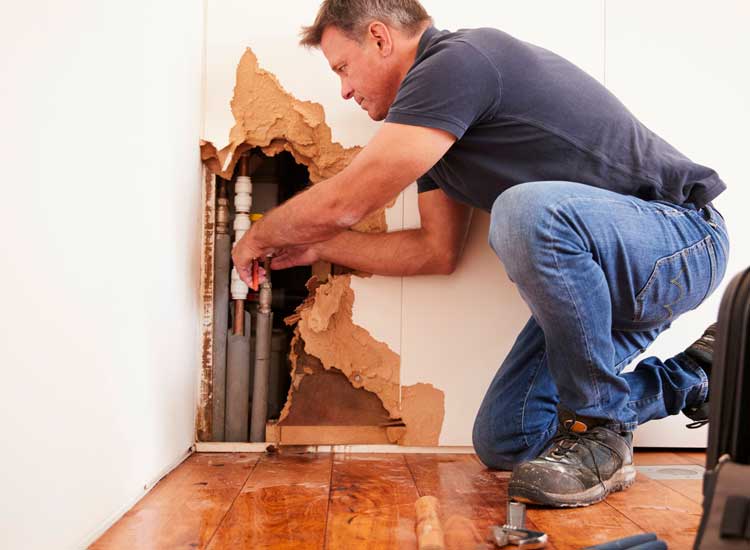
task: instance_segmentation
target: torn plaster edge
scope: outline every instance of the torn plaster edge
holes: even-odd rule
[[[288,452],[303,453],[382,454],[475,454],[474,448],[470,446],[404,446],[395,444],[391,445],[376,445],[358,444],[356,445],[320,445],[290,446]],[[280,448],[284,452],[285,445],[279,446],[274,442],[256,443],[228,442],[196,442],[193,447],[195,452],[218,453],[225,453],[270,452]]]
[[[214,281],[215,214],[216,176],[204,165],[202,193],[203,213],[202,219],[200,296],[201,304],[201,349],[195,424],[195,441],[206,441],[211,439],[212,425],[212,393],[213,379]]]
[[[293,405],[294,392],[308,373],[297,371],[297,356],[294,350],[294,344],[301,339],[304,347],[304,352],[318,359],[326,370],[336,369],[344,374],[353,387],[362,388],[376,396],[380,401],[391,419],[400,419],[406,428],[397,435],[388,434],[389,441],[405,446],[430,446],[438,444],[445,417],[445,392],[428,383],[418,383],[408,386],[401,385],[400,355],[392,350],[387,343],[375,339],[370,332],[353,321],[353,308],[356,296],[351,286],[352,274],[331,276],[325,283],[312,279],[307,284],[309,296],[288,319],[295,325],[295,334],[290,361],[294,375],[287,399],[278,422],[282,423]],[[360,363],[355,366],[353,358],[361,356],[356,349],[348,351],[344,356],[339,355],[347,348],[341,348],[337,343],[353,341],[364,348],[375,360],[371,363]],[[327,344],[321,348],[321,341],[333,343],[333,349]]]
[[[294,335],[291,345],[290,361],[293,377],[284,407],[277,423],[282,424],[292,407],[294,392],[298,389],[303,378],[309,374],[305,372],[298,372],[297,366],[298,356],[295,350],[295,345],[298,341],[302,342],[304,352],[318,359],[325,370],[335,369],[343,374],[354,388],[361,388],[373,394],[379,399],[391,419],[399,418],[399,401],[400,357],[385,344],[374,339],[365,328],[354,324],[351,317],[351,306],[354,300],[354,293],[350,286],[351,274],[330,276],[325,283],[312,278],[306,284],[309,293],[308,297],[286,321],[294,326]],[[385,352],[390,354],[395,363],[389,378],[373,375],[367,376],[369,369],[351,369],[330,359],[329,354],[320,353],[313,349],[314,342],[311,336],[316,335],[323,339],[329,339],[335,342],[335,333],[342,326],[351,326],[352,329],[361,331],[359,341],[370,339],[367,343],[373,354],[377,354],[377,347],[385,348]],[[306,340],[303,332],[309,333]]]
[[[235,84],[230,104],[234,125],[229,132],[227,145],[220,149],[208,140],[200,139],[201,158],[219,176],[228,178],[244,147],[260,147],[267,156],[272,156],[283,150],[290,152],[298,163],[307,164],[311,182],[321,181],[337,173],[361,151],[361,146],[347,147],[333,140],[332,131],[325,119],[325,111],[322,105],[316,102],[299,100],[284,87],[275,74],[263,68],[253,50],[248,46],[240,58],[235,74]],[[277,124],[283,120],[286,124]]]

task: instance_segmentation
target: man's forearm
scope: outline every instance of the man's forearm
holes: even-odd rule
[[[331,238],[348,227],[347,220],[341,220],[341,215],[338,210],[334,210],[328,193],[321,192],[323,187],[321,183],[319,187],[314,186],[272,210],[253,229],[255,239],[263,246],[273,248],[281,247],[292,244],[308,244]]]
[[[452,267],[448,254],[434,250],[422,229],[415,229],[385,233],[364,233],[353,231],[346,231],[329,240],[315,245],[319,257],[323,260],[357,270],[375,274],[393,276],[403,276],[423,274],[443,274],[450,273]]]

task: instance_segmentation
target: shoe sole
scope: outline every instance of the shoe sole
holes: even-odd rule
[[[560,494],[546,492],[535,486],[526,483],[510,481],[508,489],[509,497],[516,501],[529,504],[564,508],[583,507],[602,501],[611,493],[623,490],[629,487],[636,481],[636,471],[634,465],[626,465],[613,474],[610,478],[599,484],[581,492]]]

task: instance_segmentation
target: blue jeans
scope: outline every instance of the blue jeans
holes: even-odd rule
[[[700,403],[707,397],[708,386],[705,372],[683,352],[665,361],[652,357],[642,360],[632,372],[620,372],[681,314],[697,307],[715,290],[725,273],[729,246],[724,219],[711,205],[697,211],[692,204],[680,206],[663,201],[648,201],[577,183],[563,182],[534,182],[514,186],[498,197],[492,208],[489,242],[533,313],[489,387],[474,424],[473,441],[477,455],[488,467],[504,469],[539,455],[556,431],[558,406],[583,416],[607,420],[605,425],[616,431],[632,431],[643,422],[679,413],[685,406]]]

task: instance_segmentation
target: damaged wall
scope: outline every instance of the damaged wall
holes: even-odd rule
[[[346,376],[354,388],[362,388],[379,398],[393,425],[378,425],[388,442],[406,445],[437,445],[444,412],[443,393],[428,384],[417,384],[400,390],[400,358],[388,345],[375,339],[364,329],[352,322],[354,294],[351,288],[351,276],[337,276],[320,285],[314,278],[308,287],[312,295],[299,309],[292,323],[297,323],[294,340],[304,342],[304,352],[320,360],[325,370],[335,369]],[[229,144],[220,148],[204,139],[201,144],[201,157],[210,171],[229,180],[242,151],[257,147],[268,157],[283,151],[290,152],[296,162],[306,166],[313,184],[335,175],[348,165],[361,148],[355,147],[345,148],[334,141],[320,104],[299,100],[287,92],[273,74],[261,68],[253,51],[248,47],[238,63],[231,107],[235,123],[229,134]],[[202,286],[204,293],[204,346],[201,390],[198,410],[197,431],[199,439],[206,439],[211,425],[211,333],[206,317],[210,300],[211,275],[208,271],[212,255],[212,189],[206,188],[206,218],[204,222],[204,270]],[[281,442],[288,442],[284,435],[289,423],[287,417],[290,411],[308,402],[294,400],[302,378],[313,374],[297,368],[298,352],[290,354],[295,377],[286,406],[278,423]],[[351,228],[356,231],[379,232],[387,230],[384,210],[378,210]],[[336,439],[330,443],[346,443],[354,441]],[[316,438],[312,443],[326,443]]]
[[[400,372],[401,382],[406,385],[429,383],[445,392],[445,419],[439,442],[445,445],[467,445],[471,443],[472,416],[503,353],[509,348],[526,312],[495,258],[487,248],[485,235],[472,229],[472,241],[457,274],[452,277],[422,277],[414,279],[375,276],[365,279],[353,277],[350,284],[356,298],[352,308],[352,321],[401,357]],[[250,45],[264,68],[275,75],[291,96],[321,104],[332,131],[332,139],[346,147],[356,147],[367,143],[378,127],[354,102],[341,100],[338,80],[319,51],[308,51],[296,45],[298,29],[314,20],[317,3],[298,3],[292,11],[286,5],[269,3],[251,6],[239,0],[220,0],[209,4],[207,21],[205,139],[222,149],[235,123],[232,109],[237,63]],[[415,186],[411,186],[385,213],[388,231],[403,229],[405,217],[408,226],[418,225]],[[495,303],[494,307],[482,314],[490,323],[479,322],[471,306],[486,306]],[[493,331],[492,327],[508,327],[504,334],[491,333],[492,340],[483,340]],[[404,307],[402,288],[410,290],[408,310]],[[460,335],[456,333],[453,322],[462,327]],[[478,283],[478,277],[487,277],[483,283]],[[411,208],[404,209],[404,198]]]
[[[302,304],[291,322],[297,322],[296,336],[302,338],[305,352],[318,358],[325,369],[335,368],[344,374],[354,388],[363,388],[379,397],[391,420],[401,420],[405,427],[404,431],[393,425],[388,431],[387,436],[390,442],[405,445],[437,445],[444,415],[444,394],[430,384],[420,383],[409,386],[401,386],[400,357],[385,344],[374,339],[367,330],[352,321],[352,311],[355,295],[350,286],[351,275],[333,277],[321,285],[314,278],[308,286],[314,298]],[[299,386],[307,373],[295,373],[292,385]],[[285,408],[278,424],[283,425],[289,409]],[[290,391],[289,404],[293,403],[293,391]]]

